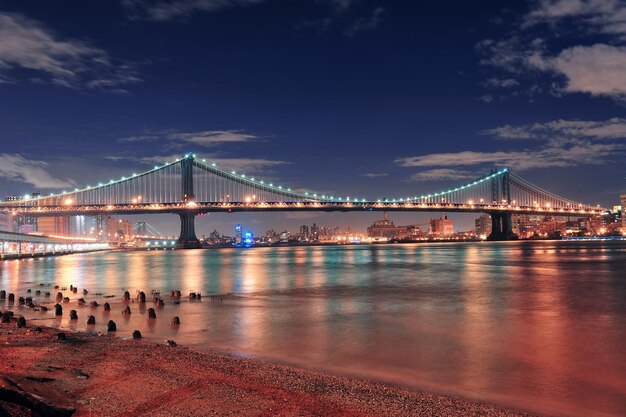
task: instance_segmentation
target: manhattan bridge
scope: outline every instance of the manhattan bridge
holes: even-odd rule
[[[230,212],[340,211],[386,211],[487,213],[491,216],[492,226],[491,240],[508,240],[517,238],[512,230],[512,214],[591,217],[606,212],[606,208],[573,201],[555,194],[533,184],[507,169],[494,170],[482,177],[460,186],[427,194],[401,196],[397,198],[372,200],[299,191],[232,171],[226,171],[190,152],[181,158],[139,174],[135,173],[120,179],[41,197],[0,203],[0,211],[15,215],[38,216],[49,216],[174,213],[180,215],[181,229],[176,247],[181,248],[196,248],[201,246],[195,234],[194,221],[196,215],[211,212]]]

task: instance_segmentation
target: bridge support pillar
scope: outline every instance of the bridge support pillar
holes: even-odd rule
[[[518,236],[513,233],[512,228],[512,213],[493,212],[490,213],[492,224],[492,231],[487,239],[491,241],[496,241],[517,240]]]
[[[178,213],[180,217],[181,221],[181,230],[179,238],[175,245],[175,249],[197,249],[202,247],[200,242],[197,238],[195,232],[195,219],[196,213],[183,212],[185,213]]]

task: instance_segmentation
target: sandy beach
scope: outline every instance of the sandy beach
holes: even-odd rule
[[[64,332],[67,340],[58,340],[58,329],[29,326],[20,329],[14,320],[0,325],[0,369],[2,393],[0,404],[0,416],[31,416],[31,410],[5,401],[9,392],[18,392],[27,397],[33,396],[42,403],[68,415],[85,416],[198,416],[217,415],[248,416],[300,416],[304,415],[351,416],[529,416],[522,412],[452,397],[410,390],[365,380],[336,376],[275,364],[261,360],[193,350],[185,347],[119,337],[109,334],[96,335],[77,332]]]

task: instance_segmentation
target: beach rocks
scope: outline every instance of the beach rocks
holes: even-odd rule
[[[55,316],[62,316],[62,306],[59,304],[57,304],[54,306],[55,310]]]
[[[84,298],[79,298],[78,302],[78,306],[79,305],[81,306],[86,304],[86,302]]]
[[[107,332],[116,332],[117,329],[116,324],[113,320],[109,320],[107,324]]]
[[[20,328],[25,328],[26,326],[26,321],[24,317],[23,316],[19,316],[17,319],[17,327]]]
[[[24,297],[19,297],[18,300],[18,305],[23,305],[25,304],[25,300]]]
[[[76,310],[71,310],[70,313],[69,319],[72,320],[78,320],[78,316]]]
[[[47,312],[48,310],[49,309],[45,306],[38,306],[39,310],[42,312]]]
[[[63,303],[68,303],[70,302],[70,298],[68,297],[64,297],[63,299]]]
[[[94,300],[95,301],[91,301],[90,303],[90,307],[93,308],[97,308],[99,306],[98,302]]]
[[[138,330],[134,330],[132,334],[133,339],[141,339],[142,337],[141,332]]]
[[[57,303],[62,301],[63,300],[63,296],[62,292],[57,292],[56,299]]]
[[[13,303],[15,300],[15,295],[13,293],[9,293],[8,296],[8,301],[9,303]]]
[[[181,296],[181,291],[177,290],[173,290],[172,292],[171,290],[171,296],[175,298],[180,298]]]
[[[27,293],[31,293],[33,291],[30,289],[31,288],[27,289]]]
[[[122,312],[123,315],[129,315],[131,314],[131,310],[129,306],[126,306],[124,310]]]
[[[149,308],[148,311],[148,318],[151,319],[156,319],[156,314],[154,308]]]
[[[109,303],[104,303],[103,307],[103,311],[107,312],[110,311],[110,307]]]
[[[175,341],[173,340],[168,340],[170,339],[166,340],[166,342],[167,346],[172,347],[176,347],[177,345]]]
[[[171,325],[176,325],[174,326],[180,325],[180,318],[177,316],[175,316],[175,318],[174,316],[170,322]]]
[[[46,297],[50,297],[51,295],[51,293],[49,292],[45,292],[44,296]]]
[[[189,299],[192,300],[198,299],[197,298],[197,294],[195,292],[191,292],[189,295]]]
[[[123,300],[123,301],[127,303],[130,302],[130,295],[129,291],[124,291]]]
[[[0,315],[0,322],[3,323],[9,323],[12,316],[12,312],[8,311],[6,311],[1,314]]]
[[[140,303],[145,303],[146,301],[146,296],[144,292],[142,291],[140,291],[137,296],[137,301]]]
[[[5,290],[1,290],[0,293],[0,299],[6,299],[6,292]]]
[[[89,292],[85,289],[83,289],[83,295],[87,295],[88,293]]]
[[[95,325],[96,323],[95,317],[92,315],[90,315],[87,320],[87,325]]]
[[[162,308],[164,307],[164,301],[162,299],[158,299],[157,301],[156,299],[156,303],[157,307]]]
[[[35,294],[37,295],[41,295],[41,290],[36,290]]]

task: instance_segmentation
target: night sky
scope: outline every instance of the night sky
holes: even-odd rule
[[[504,1],[260,0],[83,0],[58,2],[21,0],[0,2],[0,195],[56,192],[149,169],[153,165],[191,151],[226,168],[255,175],[292,187],[373,199],[434,192],[482,175],[494,167],[507,167],[544,188],[578,201],[611,206],[618,204],[618,194],[624,191],[626,144],[626,2],[617,0]],[[295,230],[299,224],[343,225],[362,230],[381,214],[241,214],[203,216],[198,223],[199,234],[215,229],[225,232],[241,221],[259,234],[270,228]],[[179,223],[171,214],[147,218],[164,233],[175,233]],[[397,223],[422,223],[438,214],[394,214]],[[461,228],[469,228],[471,218],[452,215]]]

